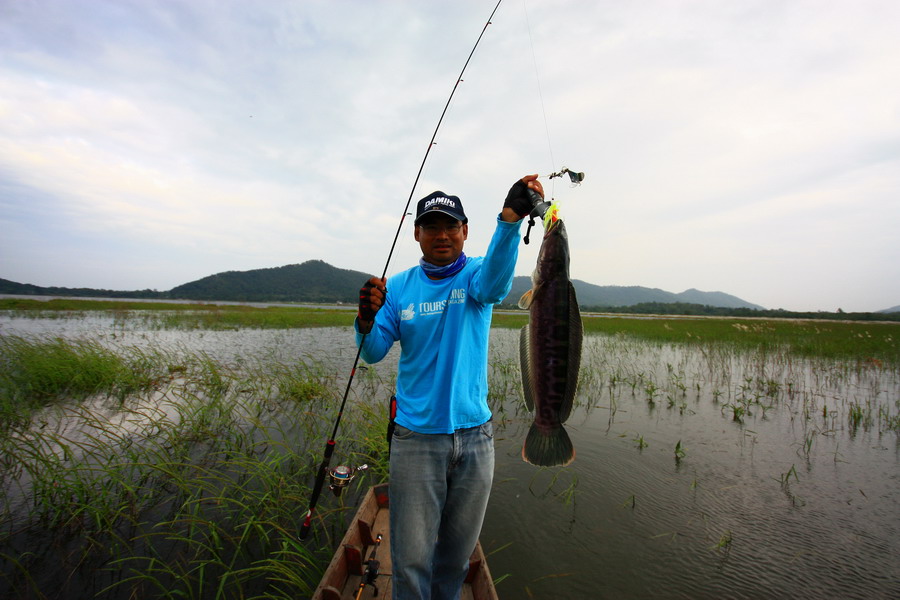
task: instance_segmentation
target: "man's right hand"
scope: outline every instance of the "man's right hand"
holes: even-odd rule
[[[382,278],[372,277],[360,288],[358,318],[359,328],[361,333],[368,333],[371,329],[376,314],[383,304],[386,291],[386,280]]]

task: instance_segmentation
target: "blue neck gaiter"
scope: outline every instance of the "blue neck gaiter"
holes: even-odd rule
[[[467,259],[464,251],[453,263],[443,266],[437,266],[425,261],[424,258],[420,258],[420,266],[425,272],[427,276],[441,279],[457,274],[464,266]]]

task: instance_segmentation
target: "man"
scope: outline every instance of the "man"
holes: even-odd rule
[[[460,199],[437,191],[417,203],[414,235],[423,253],[419,265],[385,280],[373,277],[361,288],[359,314],[355,325],[363,359],[372,364],[382,359],[396,340],[402,344],[396,386],[396,416],[390,456],[391,551],[393,600],[420,598],[457,600],[468,565],[468,559],[477,542],[489,496],[494,468],[493,430],[487,400],[487,356],[492,307],[509,293],[517,260],[520,223],[544,196],[537,175],[526,176],[512,186],[497,220],[495,231],[485,257],[467,258],[462,249],[468,233],[468,221]]]

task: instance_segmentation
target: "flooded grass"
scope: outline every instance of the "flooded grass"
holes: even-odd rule
[[[894,564],[900,532],[897,474],[900,425],[900,367],[897,324],[719,319],[632,319],[588,317],[577,406],[567,425],[579,455],[570,468],[536,470],[520,461],[521,444],[531,419],[521,402],[516,329],[528,316],[496,314],[491,344],[489,398],[496,425],[497,474],[482,538],[502,597],[822,597],[890,597],[900,590],[900,570]],[[265,598],[307,597],[318,581],[363,487],[387,479],[386,408],[395,362],[363,367],[357,373],[334,461],[371,467],[343,497],[323,496],[311,539],[301,545],[296,536],[352,360],[351,311],[321,311],[308,308],[204,307],[126,303],[112,311],[95,301],[48,314],[45,302],[0,313],[0,533],[0,598],[224,597]],[[325,325],[333,320],[336,328],[308,334],[295,327]]]
[[[306,306],[272,306],[266,307],[233,304],[227,305],[192,303],[183,304],[155,302],[82,300],[78,299],[55,299],[44,301],[25,299],[0,299],[0,311],[6,311],[9,316],[31,318],[80,318],[87,314],[104,314],[121,321],[127,320],[152,329],[178,329],[233,330],[246,328],[267,329],[287,329],[299,327],[322,327],[351,326],[355,317],[355,310],[313,308]]]
[[[114,352],[91,340],[65,340],[60,338],[40,340],[17,336],[1,336],[0,344],[0,428],[18,424],[30,417],[32,411],[61,399],[82,399],[97,393],[104,393],[122,401],[130,395],[147,391],[182,367],[164,362],[164,357],[133,348],[123,355]]]
[[[900,453],[900,368],[885,361],[792,353],[788,348],[717,341],[672,343],[614,332],[610,335],[586,335],[576,408],[566,425],[577,451],[576,461],[565,470],[578,487],[561,491],[547,472],[536,486],[534,471],[520,462],[521,443],[532,417],[520,408],[517,392],[491,406],[503,425],[497,444],[498,472],[481,540],[486,549],[513,544],[491,561],[493,572],[510,573],[500,591],[502,598],[557,597],[736,597],[893,597],[900,589],[900,570],[895,561],[900,530],[900,488],[896,487]],[[514,386],[517,335],[497,330],[492,340],[491,386],[504,390]],[[566,583],[550,580],[567,573]],[[540,537],[540,550],[534,548],[535,535]]]
[[[724,344],[732,348],[761,353],[848,360],[894,367],[900,366],[900,324],[888,322],[819,321],[803,320],[708,318],[631,318],[586,316],[583,320],[585,332],[633,337],[651,342],[700,346]],[[495,315],[494,325],[500,327],[520,327],[527,322],[527,315]]]
[[[341,502],[323,499],[313,541],[302,545],[295,534],[308,502],[322,431],[329,426],[336,407],[333,378],[299,363],[256,363],[237,368],[216,361],[204,353],[168,355],[129,347],[117,354],[93,342],[6,336],[0,338],[0,360],[5,365],[0,383],[6,408],[0,433],[2,501],[0,513],[0,596],[7,598],[236,597],[296,598],[310,595],[341,533]],[[384,465],[386,421],[362,401],[347,421],[339,460]],[[369,484],[386,476],[386,468],[372,468],[366,475]],[[122,375],[135,370],[136,380]]]
[[[652,342],[695,345],[718,344],[755,352],[790,354],[796,356],[840,359],[893,367],[900,366],[900,324],[893,322],[818,321],[810,320],[664,317],[654,318],[637,318],[594,316],[587,314],[583,320],[585,332],[634,337]],[[100,313],[137,322],[149,328],[224,330],[253,328],[262,329],[287,329],[301,327],[351,327],[355,316],[353,310],[314,308],[300,305],[263,307],[247,305],[231,305],[66,299],[55,299],[44,301],[25,299],[0,299],[0,310],[11,316],[38,318],[81,318],[86,313]],[[528,322],[528,314],[524,311],[520,314],[500,312],[494,315],[493,327],[519,328]]]

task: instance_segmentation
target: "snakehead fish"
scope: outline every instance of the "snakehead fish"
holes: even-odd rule
[[[555,204],[550,206],[544,218],[544,234],[532,280],[532,289],[525,293],[519,301],[519,307],[530,311],[529,323],[520,332],[520,358],[525,402],[528,409],[534,412],[534,419],[523,446],[522,457],[526,462],[541,466],[567,465],[574,460],[575,450],[563,426],[571,411],[575,397],[581,358],[583,329],[574,288],[569,278],[569,250],[566,229]]]

